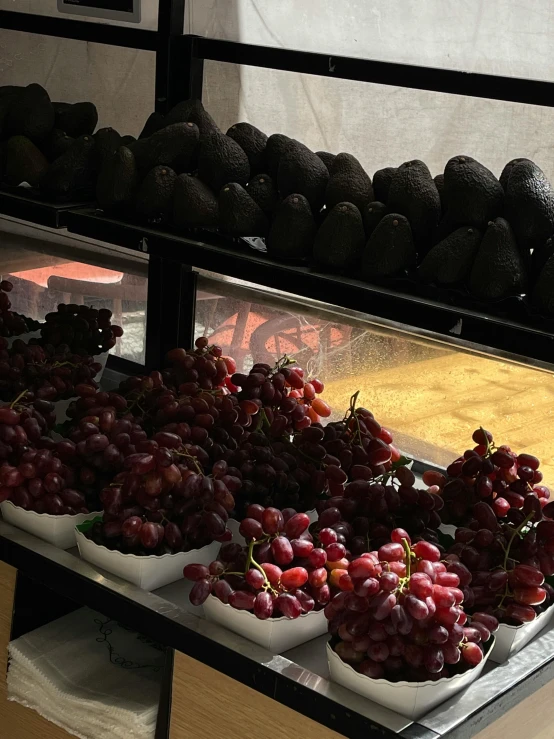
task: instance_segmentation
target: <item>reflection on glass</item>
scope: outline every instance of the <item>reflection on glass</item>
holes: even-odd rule
[[[325,311],[309,310],[269,294],[267,302],[261,293],[221,282],[210,281],[210,285],[198,296],[196,336],[206,334],[236,359],[239,371],[247,370],[257,361],[272,362],[286,352],[294,357],[310,376],[317,376],[325,382],[324,398],[333,406],[333,420],[342,417],[353,392],[360,389],[360,403],[372,410],[378,420],[392,430],[401,449],[409,455],[444,466],[472,445],[471,434],[481,424],[492,431],[498,443],[506,443],[519,452],[527,451],[541,458],[547,484],[550,472],[554,482],[554,376],[548,372],[477,354],[444,344]]]

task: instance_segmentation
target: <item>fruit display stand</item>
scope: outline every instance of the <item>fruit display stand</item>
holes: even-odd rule
[[[76,550],[64,551],[0,521],[0,634],[2,655],[6,655],[12,619],[17,620],[17,591],[24,581],[35,581],[60,597],[70,596],[74,601],[105,613],[174,650],[171,696],[161,695],[157,738],[177,739],[186,735],[204,738],[215,736],[224,721],[230,737],[252,737],[270,720],[276,737],[286,737],[297,731],[304,736],[337,737],[383,736],[410,739],[460,738],[479,735],[483,739],[496,737],[496,722],[511,710],[519,726],[532,718],[534,694],[554,677],[554,631],[547,629],[506,663],[487,662],[480,678],[463,692],[413,721],[330,681],[326,655],[327,636],[320,636],[278,656],[217,624],[205,620],[201,608],[191,607],[183,580],[150,593],[93,567],[77,556]],[[9,735],[16,739],[31,739],[42,726],[42,735],[54,738],[69,736],[34,713],[4,699],[5,684],[2,677],[0,708],[1,725],[13,728]],[[544,708],[544,721],[554,718],[547,704]]]

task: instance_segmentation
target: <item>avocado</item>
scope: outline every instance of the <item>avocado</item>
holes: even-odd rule
[[[73,142],[75,140],[59,129],[54,128],[46,138],[41,143],[41,150],[50,162],[53,161],[66,152]]]
[[[173,222],[175,226],[185,228],[217,228],[219,223],[219,210],[217,198],[210,188],[198,178],[188,174],[181,174],[177,179],[174,192],[173,209]]]
[[[434,246],[425,257],[418,270],[419,277],[424,281],[442,284],[451,284],[463,282],[469,274],[483,234],[477,228],[464,226],[458,229]]]
[[[329,180],[329,173],[326,166],[318,156],[300,142],[291,141],[284,148],[279,160],[277,180],[277,187],[281,198],[285,198],[290,194],[303,194],[307,199],[314,210],[319,210],[324,203],[326,186]]]
[[[134,155],[127,147],[121,145],[115,153],[105,155],[96,183],[96,198],[100,207],[107,211],[129,209],[133,202],[138,187],[138,170]]]
[[[93,137],[85,135],[75,139],[69,148],[51,164],[39,184],[41,190],[52,196],[66,196],[80,190],[86,190],[92,187],[94,171],[94,157],[95,143]]]
[[[246,191],[239,183],[228,183],[221,189],[218,200],[219,208],[219,224],[222,231],[227,234],[234,236],[265,236],[268,229],[268,222],[264,213]]]
[[[312,252],[317,229],[310,205],[305,197],[300,194],[290,194],[277,206],[266,241],[268,254],[276,259],[294,260],[303,259],[310,256]]]
[[[10,86],[4,86],[0,88],[0,136],[4,137],[5,135],[9,135],[8,126],[7,124],[9,112],[16,98],[25,88]]]
[[[531,161],[521,161],[512,166],[509,176],[506,191],[506,213],[509,217],[520,245],[522,249],[529,250],[539,243],[549,238],[554,233],[554,193],[550,183],[540,168]]]
[[[258,174],[266,171],[265,151],[268,138],[266,134],[254,126],[245,122],[234,124],[229,129],[226,135],[231,137],[245,152],[249,161],[251,174]]]
[[[172,212],[174,191],[178,175],[170,167],[163,165],[158,165],[148,173],[140,185],[135,205],[136,215],[142,220],[168,220]]]
[[[34,83],[29,85],[15,95],[10,106],[6,117],[4,133],[8,133],[12,135],[23,135],[36,143],[42,141],[51,131],[54,126],[55,114],[53,105],[46,90],[38,84]]]
[[[156,111],[153,111],[148,118],[145,123],[144,127],[139,135],[138,139],[148,138],[155,133],[164,127],[165,123],[163,114]]]
[[[95,142],[95,167],[98,172],[100,171],[106,158],[112,155],[118,150],[121,145],[121,136],[116,130],[110,127],[106,127],[100,129],[93,134],[93,138]]]
[[[346,153],[339,153],[334,160],[325,192],[325,203],[329,209],[340,202],[350,202],[357,206],[360,211],[370,202],[374,200],[373,190],[371,180],[359,162],[353,155]]]
[[[74,104],[62,103],[54,103],[55,117],[55,127],[61,129],[70,136],[77,137],[84,135],[92,135],[99,119],[96,107],[92,102],[79,102]]]
[[[198,176],[215,191],[219,192],[223,186],[230,182],[246,185],[250,175],[250,167],[247,155],[241,147],[231,138],[221,133],[215,132],[201,137],[198,158]]]
[[[198,128],[201,136],[216,133],[222,133],[211,116],[205,109],[201,101],[196,99],[190,99],[179,103],[173,107],[165,117],[164,122],[164,127],[168,126],[175,123],[184,123],[193,122]]]
[[[375,199],[380,202],[387,203],[390,187],[393,177],[397,170],[397,168],[392,167],[388,167],[376,171],[373,176],[373,187]]]
[[[365,234],[361,215],[359,209],[351,203],[344,202],[334,206],[318,229],[315,240],[313,253],[314,259],[321,266],[332,271],[338,271],[358,266],[365,244]]]
[[[267,165],[267,170],[271,177],[276,181],[278,172],[280,157],[288,146],[295,140],[283,134],[274,134],[268,137],[265,154]]]
[[[323,151],[319,151],[315,153],[323,162],[327,168],[330,173],[336,156],[329,152]]]
[[[534,248],[531,256],[530,271],[530,276],[534,282],[538,279],[546,263],[554,253],[554,237],[550,237],[549,239]]]
[[[441,212],[443,216],[447,209],[445,192],[444,185],[444,174],[440,173],[433,178],[439,194],[441,205]]]
[[[365,205],[361,211],[366,237],[370,236],[377,225],[387,212],[387,207],[385,204],[378,201],[374,201]]]
[[[554,315],[554,255],[548,258],[539,276],[532,294],[532,301],[536,308],[543,314],[549,316]]]
[[[128,135],[121,136],[120,141],[120,145],[123,146],[129,147],[131,144],[135,143],[137,139],[133,136],[128,134]]]
[[[198,126],[191,122],[170,124],[148,138],[140,139],[129,146],[135,156],[139,170],[144,173],[159,165],[167,165],[177,172],[190,172],[195,168],[197,159],[199,136]]]
[[[445,197],[448,204],[448,210],[449,220],[456,226],[466,225],[484,229],[489,221],[502,214],[504,194],[502,186],[494,174],[480,163],[469,156],[461,155],[452,158],[447,162],[444,173],[444,183]]]
[[[411,228],[407,218],[399,214],[392,213],[383,217],[371,235],[363,252],[362,259],[362,276],[366,279],[393,275],[414,265],[416,261],[416,252]]]
[[[267,174],[259,174],[249,180],[246,189],[248,193],[268,217],[273,213],[279,201],[278,194],[274,183],[271,177]]]
[[[422,161],[412,160],[401,165],[394,174],[390,186],[387,203],[389,212],[398,213],[407,217],[410,223],[418,253],[426,253],[431,247],[434,233],[441,216],[441,207],[439,193],[428,168]]]
[[[6,166],[5,173],[6,181],[12,185],[18,185],[25,182],[34,187],[38,185],[40,179],[44,174],[48,167],[48,162],[46,158],[34,143],[24,136],[13,136],[7,141],[6,156]]]
[[[519,250],[515,235],[509,223],[503,218],[499,217],[489,223],[478,250],[471,272],[469,280],[469,289],[477,297],[483,300],[492,300],[499,299],[525,292],[527,284],[527,278],[524,263]]]
[[[511,173],[513,166],[521,162],[525,162],[532,163],[531,160],[524,158],[515,158],[506,164],[502,171],[499,179],[500,183],[506,193],[507,184],[509,177]]]

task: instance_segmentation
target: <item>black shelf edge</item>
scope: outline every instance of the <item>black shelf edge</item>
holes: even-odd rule
[[[4,10],[0,10],[0,28],[30,33],[117,46],[145,50],[155,51],[158,47],[160,38],[157,32],[145,29],[76,20],[67,18]]]
[[[71,210],[67,214],[67,228],[71,232],[193,266],[340,307],[361,312],[368,316],[392,321],[403,326],[429,331],[452,340],[463,340],[484,350],[497,350],[521,357],[522,361],[530,359],[550,364],[554,362],[554,335],[527,325],[494,316],[373,285],[355,279],[316,272],[307,267],[278,262],[246,245],[240,246],[215,234],[202,234],[210,243],[104,217],[92,209]]]
[[[480,73],[420,66],[280,48],[198,37],[193,37],[192,52],[194,58],[343,79],[422,90],[552,107],[554,98],[554,82],[492,75]]]
[[[64,228],[66,224],[66,214],[69,209],[83,207],[91,203],[83,200],[57,204],[40,199],[32,194],[14,192],[15,188],[10,190],[0,188],[0,214],[52,228]]]

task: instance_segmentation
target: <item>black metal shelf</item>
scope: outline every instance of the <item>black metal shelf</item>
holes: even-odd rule
[[[406,326],[433,332],[444,337],[460,339],[480,346],[549,363],[554,362],[554,335],[528,325],[466,308],[459,307],[369,284],[353,278],[337,276],[316,271],[308,267],[278,262],[243,242],[236,243],[217,235],[204,232],[201,237],[186,237],[105,217],[91,208],[72,210],[67,213],[67,227],[70,232],[144,252],[162,259],[210,270],[225,275],[395,322]]]
[[[66,215],[69,209],[80,208],[90,204],[90,200],[78,200],[74,199],[65,203],[55,203],[41,197],[32,191],[27,193],[25,188],[10,188],[0,187],[0,214],[52,228],[61,228],[66,226]]]

